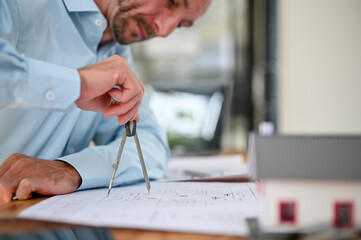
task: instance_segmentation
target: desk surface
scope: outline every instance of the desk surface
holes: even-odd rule
[[[20,231],[34,231],[44,229],[55,229],[63,227],[74,227],[73,225],[58,223],[40,221],[20,219],[16,218],[17,214],[22,210],[32,205],[47,198],[36,198],[32,199],[23,201],[16,200],[4,205],[0,205],[0,234],[9,233]],[[235,236],[223,236],[215,235],[197,234],[185,233],[171,232],[155,231],[132,229],[109,229],[114,239],[145,239],[149,240],[156,239],[163,239],[170,240],[174,239],[205,240],[228,240],[243,239]]]

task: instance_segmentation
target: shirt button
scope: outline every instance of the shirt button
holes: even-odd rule
[[[96,18],[95,23],[97,26],[101,26],[103,22],[101,19],[97,19]]]
[[[49,101],[53,101],[55,98],[55,92],[51,90],[47,90],[49,91],[46,91],[45,96],[46,100]]]

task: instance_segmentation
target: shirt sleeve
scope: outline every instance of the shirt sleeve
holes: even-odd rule
[[[19,12],[15,2],[1,1],[0,6],[0,101],[0,107],[14,107],[56,110],[65,111],[76,105],[74,103],[80,94],[80,77],[77,70],[28,57],[20,53],[15,49],[19,38],[20,26],[19,28],[20,20]]]
[[[115,118],[105,119],[100,123],[96,134],[94,140],[97,146],[87,148],[77,153],[59,158],[59,159],[69,163],[76,168],[82,178],[82,183],[79,189],[85,189],[99,187],[108,187],[113,171],[112,165],[116,160],[117,153],[124,133],[124,126],[119,126]],[[165,133],[158,124],[156,119],[149,107],[147,101],[143,101],[140,111],[139,111],[141,119],[137,125],[137,131],[148,174],[150,179],[156,179],[162,177],[165,168],[169,159],[170,153]],[[127,137],[114,183],[114,186],[132,183],[140,181],[144,181],[143,174],[140,163],[134,137]]]

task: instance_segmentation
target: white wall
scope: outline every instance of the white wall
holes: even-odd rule
[[[261,222],[267,231],[279,231],[300,230],[306,228],[309,230],[321,230],[316,227],[321,225],[324,227],[333,227],[335,201],[352,201],[354,204],[354,224],[359,227],[361,226],[361,181],[316,181],[306,180],[302,181],[290,180],[267,180],[262,186],[261,201],[262,209],[261,213],[262,215]],[[296,201],[296,223],[294,226],[290,225],[281,225],[279,222],[279,202],[282,201]]]
[[[279,66],[278,113],[279,129],[281,133],[361,133],[361,0],[279,0],[279,19]]]

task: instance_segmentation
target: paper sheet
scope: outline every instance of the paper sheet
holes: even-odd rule
[[[177,180],[200,179],[214,178],[218,177],[233,176],[245,174],[248,172],[248,164],[244,160],[243,156],[239,154],[234,154],[232,155],[209,156],[195,157],[172,157],[165,172],[164,180],[170,180],[172,181]]]
[[[71,194],[56,196],[43,201],[21,212],[18,217],[77,224],[92,226],[134,228],[171,231],[244,236],[248,233],[245,218],[258,216],[258,198],[254,183],[208,183],[186,182],[152,182],[151,194],[148,193],[144,184],[113,188],[109,197],[107,197],[107,189],[99,189],[75,192]]]

